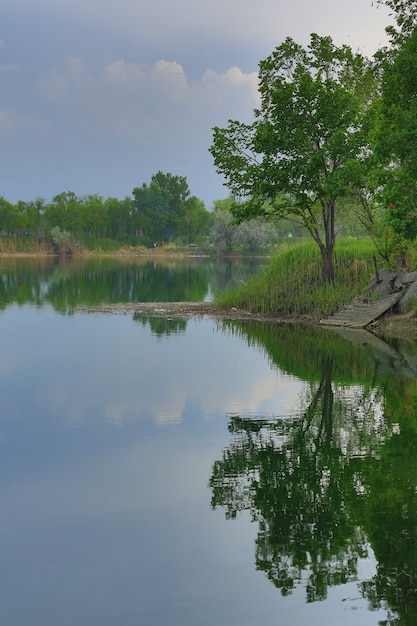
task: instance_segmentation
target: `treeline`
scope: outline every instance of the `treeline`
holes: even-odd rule
[[[113,197],[105,198],[98,194],[77,195],[72,190],[58,194],[49,202],[41,198],[30,201],[18,201],[15,205],[0,196],[0,234],[5,235],[31,234],[41,236],[61,232],[69,233],[74,236],[83,237],[109,238],[122,241],[134,238],[143,245],[176,241],[187,243],[206,233],[209,227],[210,215],[202,200],[192,195],[185,177],[159,172],[153,175],[149,184],[145,183],[133,189],[132,195],[121,199]]]

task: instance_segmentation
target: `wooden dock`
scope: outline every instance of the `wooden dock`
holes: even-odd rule
[[[403,295],[402,291],[380,299],[373,303],[359,302],[346,305],[343,309],[326,319],[321,320],[321,324],[325,325],[352,328],[364,328],[380,317],[395,305]]]

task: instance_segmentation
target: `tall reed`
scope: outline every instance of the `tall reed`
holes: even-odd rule
[[[54,251],[48,243],[33,236],[0,236],[0,254],[49,254]]]
[[[323,278],[321,257],[317,245],[310,241],[297,244],[284,244],[271,259],[266,269],[243,285],[229,292],[221,294],[215,303],[223,307],[235,307],[263,314],[272,314],[278,316],[320,316],[329,315],[356,296],[364,293],[370,278],[374,271],[373,256],[376,252],[370,239],[346,239],[338,240],[335,250],[336,280],[331,285]]]

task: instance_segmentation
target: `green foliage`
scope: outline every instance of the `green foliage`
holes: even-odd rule
[[[122,240],[130,234],[131,226],[131,216],[133,212],[133,201],[129,196],[121,200],[111,197],[104,200],[104,206],[107,217],[107,236],[113,239]]]
[[[374,271],[374,261],[375,249],[370,239],[340,239],[337,243],[335,250],[336,277],[334,283],[330,284],[324,279],[321,269],[321,258],[316,246],[310,242],[281,246],[270,262],[267,269],[234,291],[220,295],[216,301],[221,306],[228,307],[232,306],[255,312],[277,316],[304,315],[321,317],[329,314],[365,290],[370,277]]]
[[[255,546],[256,567],[286,596],[297,588],[304,588],[307,602],[324,600],[331,587],[357,580],[359,561],[368,555],[371,547],[378,566],[359,587],[362,596],[368,600],[371,610],[387,609],[390,624],[415,625],[417,616],[416,573],[417,517],[416,473],[417,467],[416,380],[408,375],[389,375],[395,368],[395,345],[379,349],[371,343],[355,345],[333,332],[312,326],[239,324],[238,335],[266,353],[276,370],[305,381],[305,388],[289,415],[230,415],[228,424],[231,440],[213,465],[209,485],[212,491],[212,508],[223,507],[227,519],[233,519],[246,510],[257,527]],[[415,361],[415,353],[406,351],[397,360],[409,364]]]
[[[207,232],[211,216],[207,210],[206,210],[203,202],[195,196],[191,196],[185,200],[185,210],[184,217],[178,222],[177,237],[184,242],[194,242],[198,237]]]
[[[136,234],[145,235],[149,239],[159,243],[172,241],[177,238],[187,241],[192,241],[196,236],[205,231],[208,224],[209,215],[202,202],[194,196],[190,196],[190,191],[185,177],[159,172],[153,176],[149,185],[145,183],[140,187],[133,190],[134,202],[134,210],[132,220]]]
[[[82,238],[82,244],[84,249],[91,251],[107,253],[115,252],[119,251],[125,247],[125,243],[124,242],[106,238],[94,237],[91,236]]]
[[[260,62],[259,71],[260,109],[254,111],[255,120],[251,125],[231,120],[227,128],[213,128],[213,144],[210,149],[218,172],[223,175],[232,194],[246,202],[233,204],[232,211],[237,221],[248,220],[258,216],[295,217],[307,229],[319,248],[325,277],[330,281],[334,279],[334,262],[333,251],[336,238],[335,221],[339,201],[356,190],[363,183],[360,163],[366,159],[367,139],[362,123],[377,85],[372,66],[363,56],[353,53],[349,47],[336,48],[330,37],[323,37],[313,34],[307,50],[288,37],[266,60]]]
[[[393,59],[387,59],[385,63],[381,97],[378,103],[376,123],[371,135],[378,168],[376,183],[379,187],[378,196],[381,203],[386,209],[384,221],[396,236],[404,240],[413,240],[417,234],[417,162],[415,157],[417,149],[417,130],[415,121],[417,117],[417,27],[406,40]]]
[[[99,256],[74,257],[74,255],[62,255],[58,261],[53,255],[41,255],[34,257],[0,257],[0,311],[15,303],[42,306],[48,304],[58,311],[68,313],[72,312],[76,306],[92,306],[124,302],[185,301],[201,302],[208,291],[209,275],[208,263],[196,262],[192,263],[187,259],[166,259],[150,260],[142,255],[113,257]],[[24,238],[10,238],[16,243]]]
[[[159,242],[169,240],[169,231],[172,226],[172,222],[170,219],[170,213],[169,194],[167,190],[162,189],[152,181],[149,186],[145,183],[139,188],[133,189],[134,203],[134,212],[132,218],[132,224],[134,232],[138,235],[146,233],[148,237]]]
[[[394,17],[397,27],[391,25],[386,28],[386,32],[390,37],[393,47],[401,46],[404,41],[411,33],[417,25],[417,0],[377,0],[377,4],[382,5],[386,5],[391,11],[391,16]]]
[[[9,235],[21,229],[23,225],[22,221],[19,219],[19,215],[15,208],[13,204],[7,201],[4,197],[0,197],[0,232],[4,234]]]
[[[87,194],[81,197],[71,190],[56,195],[49,204],[41,198],[29,202],[19,201],[14,205],[0,196],[0,234],[6,235],[25,234],[35,234],[40,237],[53,228],[68,232],[79,239],[92,238],[111,239],[125,241],[133,237],[145,237],[150,246],[154,241],[161,242],[177,239],[187,243],[206,233],[211,217],[201,200],[191,194],[185,177],[159,172],[153,176],[149,185],[145,184],[133,190],[133,198],[127,196],[121,200],[113,197],[105,199],[97,194]]]

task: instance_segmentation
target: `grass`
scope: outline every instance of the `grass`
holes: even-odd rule
[[[228,308],[232,306],[258,313],[286,316],[320,316],[329,315],[356,296],[366,293],[369,280],[374,271],[373,257],[375,250],[370,239],[346,239],[338,240],[335,249],[336,277],[335,283],[329,284],[323,279],[320,253],[316,244],[310,241],[291,245],[284,244],[272,258],[266,269],[243,285],[232,291],[221,294],[216,300],[217,305]]]
[[[52,249],[51,246],[43,241],[39,241],[38,237],[28,236],[0,236],[0,254],[46,254],[51,253]]]

